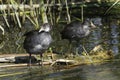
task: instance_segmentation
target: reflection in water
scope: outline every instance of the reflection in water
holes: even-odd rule
[[[90,32],[92,33],[85,39],[84,38],[84,43],[85,49],[89,52],[91,50],[97,45],[102,44],[100,45],[104,44],[108,39],[108,43],[102,46],[106,46],[107,49],[111,49],[115,55],[118,54],[119,54],[119,46],[120,48],[119,44],[119,40],[120,38],[119,33],[120,35],[119,29],[120,31],[119,25],[116,24],[118,23],[106,22],[107,24],[105,27],[107,28],[104,28],[104,25],[98,25],[96,29]],[[77,48],[80,54],[81,53],[83,52],[82,44],[81,46],[80,44]],[[110,26],[108,25],[109,23],[110,25]],[[79,43],[81,44],[83,42]],[[109,26],[109,28],[107,27]]]
[[[46,79],[44,80],[119,80],[120,77],[114,73],[116,72],[116,73],[120,70],[119,67],[118,67],[114,65],[108,64],[104,64],[106,65],[101,65],[97,66],[93,65],[85,66],[78,67],[71,70],[64,71],[60,72],[57,73],[57,76],[50,76],[52,77],[46,76]],[[119,74],[120,76],[120,73]]]
[[[27,68],[17,68],[13,70],[14,69],[7,70],[9,69],[5,70],[7,72],[0,72],[0,74],[6,74],[8,73],[13,74],[15,75],[11,75],[3,77],[0,76],[0,80],[119,80],[120,76],[119,77],[120,73],[120,64],[117,63],[119,62],[113,62],[115,63],[110,62],[112,63],[108,63],[99,65],[89,65],[77,66],[71,69],[62,70],[62,69],[58,71],[59,70],[55,71],[54,68],[47,66],[49,67],[35,67],[35,66],[30,70]],[[22,73],[23,74],[15,74],[17,73]],[[21,72],[26,72],[24,73]]]
[[[110,25],[111,31],[111,48],[115,54],[115,55],[119,53],[119,44],[118,46],[119,42],[119,35],[118,37],[119,34],[118,29],[119,31],[119,27],[117,25],[113,24]]]

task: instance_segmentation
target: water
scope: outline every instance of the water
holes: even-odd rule
[[[119,28],[117,25],[113,24],[109,27],[111,27],[111,44],[112,46],[111,47],[115,54],[115,55],[119,53],[119,30],[118,32]]]
[[[120,65],[118,61],[112,61],[104,64],[94,65],[95,64],[88,65],[84,65],[73,67],[69,69],[58,69],[54,67],[48,67],[50,66],[45,67],[41,67],[35,66],[30,69],[27,67],[8,68],[4,69],[6,68],[1,68],[0,75],[0,80],[119,80],[120,78]]]

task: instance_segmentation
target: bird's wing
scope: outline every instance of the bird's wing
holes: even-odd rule
[[[37,31],[39,30],[34,30],[30,31],[24,34],[24,36],[31,36],[39,32]]]
[[[36,36],[34,44],[35,43],[34,45],[37,46],[35,45],[40,45],[44,48],[47,49],[45,48],[49,47],[50,43],[52,42],[52,38],[50,34],[48,33],[44,33],[46,32],[42,33],[41,33],[37,36]]]

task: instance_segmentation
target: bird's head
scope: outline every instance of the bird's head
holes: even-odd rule
[[[41,32],[41,31],[50,32],[52,28],[52,27],[49,23],[45,23],[40,27],[42,28],[38,31]]]
[[[96,27],[93,23],[91,19],[86,19],[83,23],[85,24],[83,25],[89,26],[91,28],[96,28]]]

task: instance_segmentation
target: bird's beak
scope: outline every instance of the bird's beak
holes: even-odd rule
[[[41,32],[43,30],[41,29],[38,31]]]
[[[96,27],[91,20],[90,24],[92,28],[96,28]]]
[[[42,26],[41,29],[38,31],[40,32],[44,30]]]

